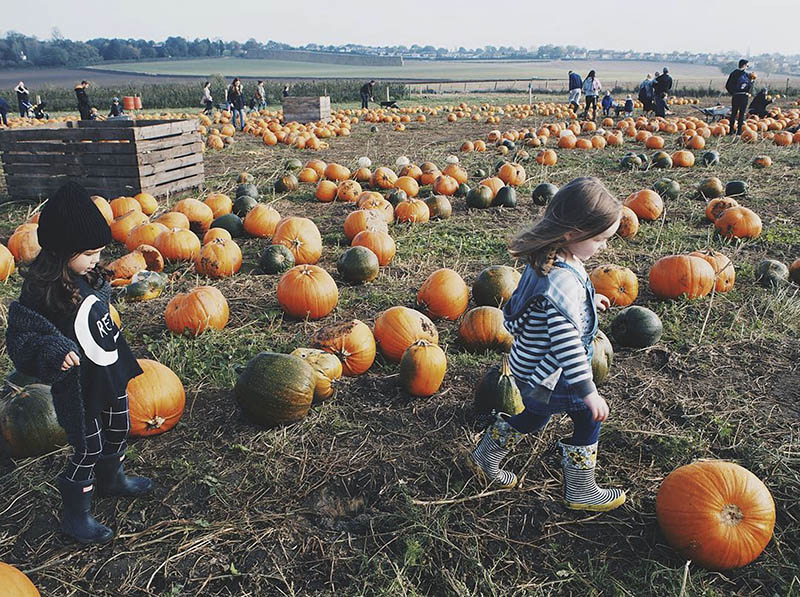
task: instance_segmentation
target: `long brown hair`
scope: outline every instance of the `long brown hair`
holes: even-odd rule
[[[541,275],[547,275],[552,267],[559,251],[568,244],[592,238],[607,229],[617,221],[621,212],[621,203],[607,189],[599,179],[592,177],[580,177],[574,179],[558,191],[548,205],[542,217],[514,237],[509,244],[509,253],[516,258],[528,260],[532,267]],[[574,237],[566,239],[568,233],[578,233]]]
[[[76,311],[82,300],[76,279],[76,274],[69,268],[69,261],[78,254],[64,254],[43,248],[32,263],[20,273],[24,276],[22,292],[36,307],[45,311],[45,315],[56,317]],[[85,279],[92,288],[99,289],[112,273],[99,264],[85,274]]]

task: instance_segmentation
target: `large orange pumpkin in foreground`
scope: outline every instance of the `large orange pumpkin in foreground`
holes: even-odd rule
[[[338,289],[335,282],[328,272],[315,265],[305,264],[293,267],[282,276],[277,287],[277,299],[282,309],[291,316],[300,319],[319,319],[329,314],[335,307],[338,302]]]
[[[165,310],[165,317],[167,328],[174,333],[182,334],[186,331],[192,335],[197,335],[209,328],[220,330],[224,328],[229,318],[229,309],[226,299],[217,288],[210,286],[199,286],[189,292],[175,295],[168,304]]]
[[[764,483],[748,470],[734,463],[716,460],[702,460],[681,467],[670,473],[663,482],[656,498],[656,513],[659,524],[668,542],[685,557],[709,569],[724,570],[745,566],[759,556],[772,537],[775,521],[775,508],[773,498]]]
[[[302,217],[291,216],[282,219],[277,225],[272,240],[272,244],[282,244],[290,250],[295,258],[296,264],[316,264],[320,259],[322,252],[322,239],[318,228],[312,220]]]
[[[438,345],[438,332],[432,321],[426,316],[418,311],[401,306],[394,306],[379,314],[375,321],[374,330],[374,335],[376,342],[385,358],[394,362],[399,362],[407,348],[419,340],[425,340]]]
[[[706,296],[714,288],[716,275],[713,266],[700,257],[685,255],[673,255],[661,258],[653,265],[649,273],[649,285],[653,293],[660,298],[677,298],[683,295],[690,299]]]
[[[0,561],[0,587],[2,587],[3,595],[7,595],[11,597],[39,597],[40,593],[32,582],[28,578],[25,574],[13,566]]]
[[[755,239],[761,234],[762,228],[762,222],[758,214],[745,207],[739,206],[734,206],[722,212],[716,220],[715,225],[722,235],[728,238],[742,238]]]
[[[185,404],[185,392],[182,382],[174,372],[163,364],[147,359],[137,359],[143,373],[129,381],[127,388],[129,400],[131,436],[140,437],[160,434],[174,427],[183,415]]]

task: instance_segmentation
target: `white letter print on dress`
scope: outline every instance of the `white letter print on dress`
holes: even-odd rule
[[[108,366],[114,364],[118,359],[118,352],[115,348],[109,351],[103,348],[94,337],[92,331],[96,326],[94,322],[90,322],[90,318],[92,314],[92,309],[99,300],[97,296],[93,295],[89,295],[83,302],[79,308],[75,319],[74,326],[76,337],[87,358],[99,366]],[[116,341],[119,335],[119,329],[113,337],[113,346],[116,346]],[[108,335],[101,334],[101,339],[108,341],[110,339]],[[96,320],[98,318],[99,313],[94,315]]]

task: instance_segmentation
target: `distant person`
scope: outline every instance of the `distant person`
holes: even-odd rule
[[[590,70],[583,82],[582,88],[585,98],[585,109],[582,117],[587,118],[590,106],[592,109],[592,115],[591,120],[595,120],[596,116],[597,101],[597,97],[602,87],[600,83],[596,78],[596,74],[594,70]]]
[[[289,88],[288,84],[285,84],[283,88],[282,95],[284,97],[288,97],[289,95]]]
[[[4,98],[0,97],[0,119],[4,126],[8,126],[8,122],[7,115],[10,108],[9,104]]]
[[[748,111],[749,114],[753,114],[762,118],[768,116],[767,106],[773,101],[767,97],[767,88],[761,88],[757,94],[753,98],[750,104]]]
[[[625,117],[632,117],[634,109],[634,104],[631,94],[627,94],[624,105],[624,109]]]
[[[23,81],[20,81],[14,90],[16,92],[20,117],[26,117],[31,105],[29,99],[30,95],[29,92],[25,86]]]
[[[123,108],[118,97],[113,97],[111,105],[109,112],[108,117],[118,117],[124,115],[125,113]]]
[[[752,88],[752,80],[747,71],[749,62],[745,58],[738,61],[738,68],[733,70],[729,75],[725,88],[732,97],[731,104],[731,114],[729,119],[730,125],[730,135],[741,134],[749,95]],[[737,124],[736,128],[734,125],[735,121]]]
[[[638,98],[643,106],[643,113],[646,114],[654,109],[653,103],[654,101],[654,92],[652,75],[648,73],[643,81],[639,84]]]
[[[257,83],[256,89],[254,97],[257,111],[258,110],[266,109],[267,104],[266,99],[266,93],[263,81],[259,80]]]
[[[673,84],[673,80],[669,73],[669,69],[664,66],[662,73],[657,75],[654,84],[654,94],[656,97],[661,93],[668,93],[672,88]]]
[[[611,96],[610,91],[606,91],[601,101],[601,105],[604,116],[610,116],[610,112],[614,105],[613,97]]]
[[[239,78],[237,76],[232,82],[228,90],[228,101],[230,104],[232,112],[232,124],[236,128],[237,113],[239,117],[240,130],[244,130],[245,122],[244,110],[245,104],[243,86]]]
[[[213,111],[213,100],[210,89],[211,84],[208,80],[204,84],[203,89],[202,104],[204,105],[204,109],[203,113],[210,116]]]
[[[78,103],[78,111],[79,111],[81,120],[90,120],[91,110],[91,105],[87,93],[87,88],[89,87],[89,83],[85,80],[84,80],[74,89]]]
[[[667,102],[666,104],[667,92],[662,92],[658,94],[657,93],[654,104],[654,108],[655,116],[665,118],[667,111]]]
[[[366,83],[360,88],[361,106],[363,109],[367,109],[369,100],[374,102],[374,90],[375,80],[371,80],[367,83]]]
[[[98,111],[96,107],[92,107],[90,110],[89,116],[89,120],[93,120],[95,121],[99,119],[99,115]]]
[[[570,70],[568,74],[569,78],[569,96],[568,98],[569,104],[573,112],[577,113],[580,104],[581,94],[583,82],[578,74]]]

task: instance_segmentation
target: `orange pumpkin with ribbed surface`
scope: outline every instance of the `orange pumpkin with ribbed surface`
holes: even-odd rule
[[[513,338],[503,325],[503,312],[498,308],[490,306],[480,306],[469,311],[464,315],[459,326],[458,334],[462,344],[469,350],[474,351],[497,350],[504,352],[509,352],[513,342]]]
[[[431,317],[452,320],[456,320],[466,311],[469,300],[469,289],[461,276],[453,270],[448,268],[442,268],[432,273],[418,290],[417,302],[422,311]]]
[[[633,271],[626,267],[610,264],[596,267],[589,275],[597,293],[605,295],[610,300],[612,305],[623,307],[628,306],[634,302],[638,295],[638,279]]]
[[[415,342],[404,351],[400,363],[398,378],[401,386],[405,391],[413,396],[427,397],[436,393],[441,386],[446,372],[447,361],[444,351],[436,344],[422,339]]]
[[[301,217],[291,216],[282,219],[277,225],[272,240],[272,244],[281,244],[287,247],[294,254],[296,264],[314,264],[318,262],[322,253],[322,240],[319,230],[312,220]]]
[[[167,328],[171,331],[179,334],[188,333],[192,335],[197,335],[210,328],[220,330],[224,328],[228,321],[229,315],[229,308],[226,300],[222,294],[217,288],[210,286],[199,286],[187,293],[178,294],[170,300],[165,310],[165,317]]]
[[[372,365],[376,355],[376,346],[375,339],[371,330],[367,325],[359,320],[350,320],[329,325],[319,329],[314,335],[312,341],[312,346],[329,352],[337,356],[342,364],[344,376],[355,376],[365,373]]]
[[[715,225],[721,234],[727,238],[741,238],[754,239],[761,235],[762,227],[762,222],[758,214],[745,207],[739,206],[735,206],[727,209],[720,214],[715,221]]]
[[[715,287],[715,270],[705,259],[699,257],[686,255],[671,255],[659,259],[651,268],[649,274],[649,285],[652,292],[660,298],[677,298],[681,296],[685,296],[690,299],[706,296]]]
[[[365,230],[358,233],[351,241],[351,246],[363,246],[373,251],[378,258],[380,266],[386,266],[391,262],[396,253],[396,244],[393,238],[386,232],[369,230]]]
[[[649,189],[645,189],[633,193],[624,200],[623,204],[635,212],[638,218],[646,220],[657,220],[662,214],[664,205],[661,196],[655,191]]]
[[[282,276],[277,287],[277,299],[281,307],[288,315],[300,319],[319,319],[329,314],[335,307],[338,302],[338,289],[334,280],[324,269],[315,265],[305,264],[293,267]]]
[[[385,221],[377,211],[361,209],[350,213],[345,219],[344,224],[344,231],[347,238],[350,242],[360,231],[368,230],[388,232],[388,228]]]
[[[277,226],[281,219],[280,215],[275,209],[268,205],[264,204],[257,204],[254,208],[249,211],[245,217],[243,223],[244,228],[247,233],[252,236],[262,238],[268,238],[272,237],[276,230]]]
[[[163,364],[147,359],[136,359],[143,372],[128,382],[127,391],[129,402],[130,426],[130,435],[134,437],[145,437],[163,433],[174,427],[182,417],[185,406],[185,391],[182,382],[174,372]]]
[[[169,229],[162,224],[157,222],[146,222],[131,229],[125,242],[125,245],[128,251],[132,251],[140,245],[144,244],[154,246],[155,241],[159,234]]]
[[[722,253],[711,249],[707,249],[699,251],[694,251],[688,255],[701,258],[708,262],[714,269],[716,276],[715,288],[716,292],[727,292],[733,288],[735,281],[735,269],[730,259]]]
[[[425,223],[429,221],[430,215],[430,211],[426,203],[412,197],[407,200],[399,202],[395,208],[395,217],[398,222]]]
[[[120,216],[115,218],[110,225],[112,236],[116,241],[124,244],[131,230],[136,227],[149,221],[147,216],[138,210],[131,210]]]
[[[393,362],[398,362],[407,348],[419,340],[426,340],[434,344],[438,344],[438,332],[432,321],[426,316],[418,311],[401,306],[394,306],[380,313],[375,321],[374,330],[374,336],[377,344],[385,358]]]
[[[164,258],[169,261],[193,261],[199,253],[201,248],[201,243],[197,236],[189,230],[180,228],[173,228],[159,234],[155,242],[155,246]]]
[[[215,239],[202,247],[198,256],[195,262],[195,268],[198,273],[213,278],[221,278],[231,276],[240,270],[242,263],[242,253],[240,248],[234,240]]]

